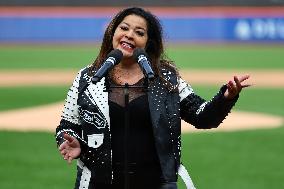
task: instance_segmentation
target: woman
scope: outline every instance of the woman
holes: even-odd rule
[[[61,121],[56,130],[56,137],[60,152],[65,160],[70,163],[73,159],[77,159],[77,177],[75,188],[99,188],[164,189],[176,189],[177,175],[180,168],[181,118],[192,124],[199,129],[206,129],[217,127],[227,115],[237,100],[239,92],[248,85],[242,84],[249,76],[236,77],[226,85],[222,86],[217,95],[207,102],[193,92],[192,88],[178,76],[178,72],[172,62],[165,58],[163,46],[161,25],[156,17],[142,8],[126,8],[115,16],[106,29],[99,55],[91,66],[85,68],[80,71],[68,93]],[[122,60],[110,71],[108,75],[95,84],[89,81],[101,66],[107,56],[113,49],[119,49],[123,55]],[[156,77],[149,82],[143,72],[133,57],[133,51],[138,48],[145,49]],[[146,86],[147,91],[139,86]],[[124,93],[128,89],[128,96]]]

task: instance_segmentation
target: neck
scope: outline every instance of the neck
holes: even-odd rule
[[[139,64],[132,59],[134,58],[126,58],[122,59],[122,60],[118,66],[120,69],[127,70],[131,71],[140,69]]]
[[[132,84],[137,83],[142,77],[143,79],[143,73],[139,66],[138,62],[137,64],[133,59],[123,59],[119,64],[115,66],[112,72],[112,77],[115,82],[119,84],[126,84],[124,83]]]

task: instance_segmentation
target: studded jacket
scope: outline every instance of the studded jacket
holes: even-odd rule
[[[164,79],[171,83],[178,90],[170,90],[162,83],[166,83],[157,76],[153,81],[149,83],[148,98],[156,149],[159,159],[163,176],[166,181],[172,182],[177,181],[177,173],[180,165],[181,147],[181,118],[199,129],[207,129],[217,127],[225,118],[237,100],[238,96],[232,100],[225,99],[223,94],[226,90],[226,85],[222,86],[220,90],[210,101],[206,101],[194,93],[193,89],[183,80],[172,71],[165,69],[161,70]],[[112,155],[110,129],[110,123],[108,99],[108,92],[105,91],[105,78],[102,78],[97,84],[92,84],[88,75],[88,68],[83,68],[78,74],[68,92],[60,124],[56,130],[56,138],[58,146],[64,141],[63,136],[64,132],[78,139],[81,146],[81,154],[78,158],[77,163],[77,175],[76,188],[88,188],[90,183],[94,180],[98,182],[111,182],[112,178]]]

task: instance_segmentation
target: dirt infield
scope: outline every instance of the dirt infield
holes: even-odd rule
[[[31,130],[50,131],[54,132],[55,128],[59,123],[60,119],[60,115],[63,107],[63,103],[57,103],[48,105],[22,109],[13,110],[4,112],[0,112],[0,129],[15,130],[19,130],[26,131]],[[252,76],[251,81],[254,85],[254,87],[265,87],[284,88],[284,73],[280,71],[274,70],[267,72],[261,71],[245,72],[240,72],[236,73],[231,71],[220,72],[209,70],[191,70],[189,71],[182,71],[181,74],[183,78],[193,84],[205,84],[220,85],[232,78],[233,75],[245,74],[249,74]],[[36,70],[34,71],[29,71],[9,72],[7,71],[0,73],[0,86],[15,86],[38,85],[59,85],[66,84],[70,85],[77,72],[72,70],[68,71],[44,71]],[[284,121],[283,117],[280,117],[271,115],[248,112],[241,112],[233,110],[226,120],[218,128],[211,131],[230,131],[238,129],[248,129],[277,127],[283,125]],[[189,132],[199,131],[186,123],[182,122],[182,128],[183,132],[191,131]]]
[[[279,88],[284,88],[284,71],[280,70],[256,71],[240,71],[224,70],[220,71],[208,70],[196,70],[193,69],[185,71],[184,70],[180,72],[183,78],[192,84],[205,84],[220,85],[232,78],[235,75],[239,75],[248,74],[252,76],[250,81],[255,87],[259,87],[272,88],[270,87]],[[0,86],[10,86],[43,85],[60,85],[65,84],[70,85],[72,82],[77,72],[78,71],[72,70],[66,70],[62,71],[58,70],[49,70],[45,71],[41,70],[34,70],[32,71],[28,70],[24,71],[0,71]]]

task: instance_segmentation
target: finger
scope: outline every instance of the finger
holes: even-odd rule
[[[236,91],[234,83],[231,81],[229,81],[227,86],[228,90],[228,92],[233,93]]]
[[[73,142],[74,138],[71,136],[65,133],[64,132],[64,136],[63,136],[65,140],[66,140],[70,143]]]
[[[236,84],[237,89],[239,92],[242,88],[241,82],[240,82],[238,77],[236,76],[234,76],[234,80]]]
[[[69,156],[68,152],[67,154],[66,154],[63,156],[64,160],[68,160]]]
[[[60,150],[58,151],[61,151],[67,147],[67,142],[66,141],[64,142],[60,145],[58,149]]]
[[[239,78],[238,79],[240,82],[241,83],[246,80],[250,78],[250,75],[244,75],[246,76],[242,76]],[[244,88],[252,86],[252,84],[241,84],[241,87]]]
[[[67,161],[68,161],[69,164],[71,164],[73,159],[71,156],[69,156]]]
[[[231,88],[233,87],[234,83],[230,80],[227,85],[228,86]]]
[[[246,74],[248,75],[241,76],[239,79],[240,82],[242,82],[250,78],[250,75]]]
[[[241,86],[243,87],[241,88],[244,88],[252,86],[251,84],[246,84]]]
[[[67,150],[64,149],[60,152],[62,156],[66,155],[67,154]]]

